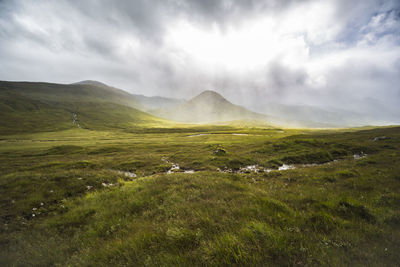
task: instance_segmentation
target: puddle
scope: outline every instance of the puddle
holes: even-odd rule
[[[189,135],[186,137],[195,137],[209,135],[211,134],[195,134],[193,135]]]
[[[275,170],[276,171],[281,171],[293,169],[297,168],[293,165],[288,165],[284,164],[281,166],[277,168],[279,169],[267,169],[261,166],[255,165],[250,165],[243,167],[236,171],[235,171],[231,169],[223,169],[217,168],[218,173],[219,172],[226,173],[242,173],[240,174],[247,173],[259,173],[266,172],[268,173]]]
[[[167,174],[176,173],[181,173],[190,174],[195,173],[195,170],[184,170],[182,171],[178,163],[173,163],[171,167],[167,172]]]
[[[279,171],[284,170],[296,169],[294,168],[296,167],[292,165],[288,165],[284,164],[282,166],[278,167],[278,169]]]
[[[179,164],[175,163],[174,163],[171,168],[167,171],[167,174],[175,173],[179,173],[192,174],[196,172],[195,170],[187,170],[181,171]]]
[[[324,163],[319,163],[321,164],[316,163],[308,164],[302,164],[301,167],[313,167],[318,166],[329,165],[333,163],[338,162],[338,161],[336,158],[335,160]]]
[[[167,174],[172,174],[170,173],[176,172],[180,170],[180,166],[178,164],[174,163],[171,168],[167,171]]]
[[[260,172],[264,172],[266,170],[262,167],[257,166],[259,165],[251,165],[247,166],[240,168],[238,172],[241,173],[245,173],[256,172],[256,173]]]
[[[131,172],[117,170],[113,170],[117,173],[123,175],[130,178],[136,178],[137,176],[135,173]]]

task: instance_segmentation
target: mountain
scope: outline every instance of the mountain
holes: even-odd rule
[[[133,106],[141,110],[145,111],[164,108],[169,108],[183,103],[184,101],[183,99],[179,99],[171,98],[156,96],[147,96],[136,94],[129,93],[128,99]],[[90,80],[85,80],[72,84],[77,85],[89,85],[96,86],[104,88],[114,89],[122,91],[126,97],[127,92],[121,90],[98,81]]]
[[[132,95],[122,90],[97,82],[91,81],[90,85],[87,81],[71,84],[61,84],[37,82],[16,82],[0,81],[0,92],[2,95],[7,94],[16,94],[36,100],[45,101],[89,101],[108,102],[125,105],[130,107],[139,108],[141,107],[140,102]]]
[[[143,108],[141,108],[145,111],[151,111],[156,109],[160,109],[171,108],[179,105],[185,102],[185,100],[181,99],[170,98],[157,96],[152,96],[152,97],[134,94],[132,94],[140,103]]]
[[[83,81],[78,82],[74,83],[71,84],[75,85],[90,85],[102,87],[111,87],[106,84],[98,81],[92,80],[85,80]]]
[[[292,127],[326,128],[349,127],[358,127],[372,124],[379,125],[390,124],[390,122],[384,120],[377,115],[375,116],[369,116],[368,114],[335,108],[311,106],[309,105],[290,105],[271,102],[267,102],[262,105],[252,105],[251,107],[258,112],[271,115],[274,119],[271,121],[276,124]],[[397,120],[393,119],[391,120],[395,121]]]
[[[140,102],[133,96],[125,91],[96,82],[82,82],[74,84],[63,84],[28,82],[14,82],[0,81],[0,134],[10,134],[27,132],[54,131],[76,128],[84,128],[94,130],[105,130],[113,128],[128,129],[146,125],[163,123],[161,120],[147,113],[141,111],[136,108],[141,106]]]
[[[233,104],[216,92],[208,90],[189,100],[180,105],[171,108],[152,111],[153,114],[163,118],[181,122],[196,123],[224,122],[238,120],[259,120],[263,121],[268,120],[268,116],[253,112],[243,107]]]

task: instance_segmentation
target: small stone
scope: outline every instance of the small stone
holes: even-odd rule
[[[222,149],[217,149],[213,151],[213,154],[218,156],[219,155],[225,155],[226,153],[226,151]]]
[[[375,137],[372,141],[374,142],[383,140],[392,139],[390,137],[382,136],[378,137]]]

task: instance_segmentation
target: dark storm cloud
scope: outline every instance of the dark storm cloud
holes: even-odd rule
[[[357,109],[367,113],[378,113],[400,115],[399,79],[400,75],[400,2],[395,0],[316,1],[242,0],[131,0],[111,1],[101,0],[75,1],[71,0],[49,1],[14,1],[0,0],[0,80],[30,80],[68,83],[86,79],[95,79],[137,93],[188,98],[206,89],[218,90],[235,103],[261,107],[267,101],[325,106],[339,106],[344,109]]]

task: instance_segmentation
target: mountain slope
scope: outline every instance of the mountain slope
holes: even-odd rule
[[[243,120],[247,119],[252,120],[268,120],[267,116],[250,111],[243,107],[233,104],[217,93],[213,91],[205,91],[188,101],[174,108],[157,110],[152,113],[158,116],[167,119],[182,122],[199,123],[222,122],[236,120]]]
[[[9,134],[29,132],[50,131],[55,131],[73,128],[82,128],[94,130],[105,130],[113,128],[127,129],[146,125],[162,123],[162,120],[132,107],[136,105],[136,99],[128,93],[118,89],[106,86],[101,86],[89,84],[77,84],[69,85],[45,83],[15,82],[0,82],[0,130],[0,134]]]
[[[155,96],[150,97],[142,95],[132,94],[139,102],[141,106],[142,106],[144,111],[149,111],[157,109],[162,109],[171,108],[179,105],[185,102],[185,100],[165,97]]]
[[[127,106],[132,106],[144,111],[153,110],[155,109],[170,108],[181,104],[185,101],[181,99],[170,98],[157,96],[147,96],[136,94],[132,94],[113,87],[107,85],[98,81],[90,80],[81,81],[73,84],[74,85],[85,85],[98,86],[98,87],[120,90],[123,96],[128,98],[131,104]],[[119,98],[119,102],[126,101],[126,99],[120,100]]]
[[[290,127],[324,128],[358,127],[372,125],[397,125],[400,117],[395,111],[388,110],[376,100],[371,100],[371,104],[370,107],[358,110],[354,109],[353,110],[343,109],[339,107],[295,104],[284,104],[275,102],[252,103],[247,107],[250,107],[257,112],[264,114],[268,114],[276,119],[272,121],[276,124],[283,125]]]
[[[71,101],[87,101],[108,102],[125,105],[130,107],[139,108],[141,107],[140,102],[132,95],[122,90],[96,82],[96,84],[83,82],[72,84],[61,84],[37,82],[16,82],[0,81],[0,97],[10,93],[27,97],[35,100],[46,101],[54,101],[58,102]]]

